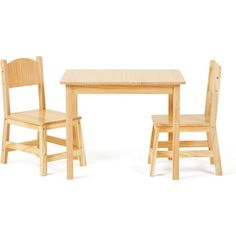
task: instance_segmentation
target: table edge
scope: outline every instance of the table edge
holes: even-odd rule
[[[185,84],[186,82],[185,80],[180,82],[175,82],[153,83],[119,83],[98,83],[90,82],[92,83],[86,82],[68,82],[60,81],[60,84],[64,85],[73,86],[89,87],[92,86],[130,86],[130,87],[134,86],[138,87],[149,86],[169,86]]]

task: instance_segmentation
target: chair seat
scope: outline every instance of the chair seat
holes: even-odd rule
[[[31,110],[29,111],[19,112],[10,114],[7,118],[10,119],[27,123],[40,126],[42,125],[54,123],[61,123],[66,121],[66,113],[50,110]],[[79,119],[82,117],[78,117],[75,119]]]
[[[209,126],[209,122],[206,121],[205,116],[206,115],[194,115],[190,114],[192,115],[181,115],[180,118],[180,127],[185,127],[192,126],[190,127],[197,126],[195,127],[202,126]],[[168,115],[153,115],[152,117],[153,123],[155,126],[166,127],[172,126],[172,121],[169,120]]]

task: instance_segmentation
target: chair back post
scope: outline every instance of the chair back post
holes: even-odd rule
[[[10,104],[9,87],[7,81],[8,81],[7,76],[8,75],[7,70],[7,61],[5,60],[1,60],[1,75],[3,95],[3,100],[4,116],[5,120],[7,116],[10,115]]]
[[[214,61],[210,61],[210,67],[209,72],[208,85],[205,110],[205,115],[206,119],[210,124],[211,127],[215,127],[216,123],[218,107],[219,93],[220,89],[221,71],[221,66]]]
[[[43,62],[42,57],[38,56],[36,58],[37,65],[38,63],[39,75],[40,79],[38,87],[39,103],[39,109],[42,110],[46,110],[45,93],[44,83],[43,68]]]

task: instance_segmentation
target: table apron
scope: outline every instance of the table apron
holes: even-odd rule
[[[80,94],[172,94],[173,92],[173,88],[174,86],[127,86],[91,86],[87,87],[79,86],[70,86],[73,90],[75,93]]]

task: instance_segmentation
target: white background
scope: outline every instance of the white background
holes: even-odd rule
[[[235,116],[235,94],[236,36],[235,32],[236,12],[235,1],[223,0],[194,1],[186,0],[155,0],[104,0],[25,1],[0,0],[0,58],[10,60],[20,57],[28,57],[43,56],[47,104],[48,108],[65,111],[65,89],[59,82],[66,68],[136,68],[140,69],[157,68],[179,68],[187,82],[181,89],[181,113],[202,113],[204,109],[209,60],[214,59],[222,65],[221,95],[219,105],[218,128],[224,176],[219,178],[214,175],[214,167],[209,165],[209,159],[193,160],[180,160],[180,181],[171,181],[171,162],[167,160],[157,160],[157,176],[149,178],[149,168],[146,163],[151,129],[151,114],[167,113],[167,97],[163,95],[82,95],[78,97],[79,113],[83,117],[82,121],[88,166],[81,168],[75,161],[75,179],[71,181],[66,180],[66,162],[62,161],[49,163],[47,177],[39,177],[39,160],[33,156],[19,152],[10,153],[8,165],[0,165],[0,236],[15,235],[83,235],[118,235],[236,235],[235,221],[236,199]],[[17,111],[35,108],[37,104],[36,88],[13,89],[12,111]],[[11,139],[17,141],[30,139],[36,135],[33,131],[13,127]],[[61,136],[65,135],[65,129],[52,132]],[[49,151],[59,151],[58,147],[49,147]],[[0,123],[3,118],[3,110],[1,105]]]

